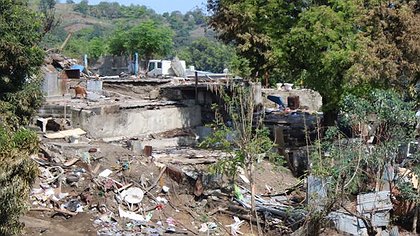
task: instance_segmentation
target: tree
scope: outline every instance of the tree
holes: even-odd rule
[[[172,37],[173,37],[173,33],[168,27],[160,25],[152,21],[146,21],[141,23],[137,26],[131,29],[128,36],[127,48],[131,53],[137,52],[141,55],[147,60],[148,60],[155,56],[160,56],[162,57],[167,55],[171,52],[173,44]]]
[[[66,0],[66,4],[73,4],[76,3],[72,0]]]
[[[108,41],[108,45],[109,51],[112,55],[123,55],[128,53],[126,46],[127,36],[127,32],[124,30],[123,30],[119,29],[121,30],[116,30],[111,36]]]
[[[0,187],[0,235],[19,235],[24,225],[19,220],[20,216],[26,212],[28,208],[27,204],[31,187],[35,180],[38,174],[38,169],[36,164],[29,156],[37,152],[38,144],[38,138],[36,133],[21,128],[16,132],[7,131],[4,126],[0,126]]]
[[[94,58],[92,59],[97,59],[101,56],[105,55],[107,51],[106,44],[103,39],[101,39],[96,37],[89,41],[88,46],[88,53],[89,57]]]
[[[320,91],[324,101],[323,109],[326,113],[326,121],[333,120],[338,110],[338,103],[346,93],[368,94],[374,88],[397,88],[399,92],[413,94],[415,86],[419,78],[420,64],[418,54],[420,50],[420,30],[417,26],[420,19],[418,1],[400,1],[396,3],[383,3],[379,1],[339,1],[335,0],[303,1],[254,1],[212,0],[207,2],[211,13],[210,24],[217,32],[222,40],[235,45],[242,62],[251,65],[252,75],[257,77],[268,76],[275,82],[291,82]]]
[[[59,25],[60,21],[56,18],[55,11],[55,6],[57,2],[56,0],[41,0],[39,5],[39,9],[40,11],[43,15],[43,22],[44,34],[51,31],[52,30],[57,26]]]
[[[173,33],[168,27],[160,25],[152,21],[145,21],[127,31],[117,30],[111,37],[109,45],[110,51],[112,53],[118,55],[137,52],[145,59],[148,60],[152,59],[152,57],[157,56],[163,57],[168,55],[171,52],[173,44],[172,39]]]
[[[37,164],[30,158],[30,154],[34,154],[37,150],[38,144],[38,139],[35,133],[19,127],[27,124],[31,117],[37,110],[42,100],[42,95],[36,75],[44,59],[44,52],[38,45],[42,38],[43,32],[42,18],[28,7],[26,0],[0,0],[0,235],[19,235],[24,225],[18,221],[20,216],[26,212],[30,189],[37,175]]]
[[[417,1],[400,1],[397,3],[376,3],[372,1],[370,5],[365,10],[360,23],[364,40],[364,49],[357,58],[356,62],[349,72],[349,77],[351,77],[351,81],[359,86],[368,83],[372,84],[372,87],[393,88],[411,97],[420,95],[419,91],[415,91],[415,86],[420,77],[420,36],[420,27],[417,26],[420,19],[419,9],[420,5]]]
[[[44,56],[44,52],[38,45],[42,38],[42,20],[38,17],[36,13],[29,9],[24,1],[0,0],[0,9],[0,103],[1,114],[0,123],[9,123],[8,120],[15,120],[9,124],[16,126],[16,122],[26,124],[29,120],[29,116],[35,112],[37,107],[40,103],[42,97],[41,92],[36,87],[37,80],[33,78],[37,74],[39,67],[43,62]],[[5,116],[3,112],[6,106],[8,110],[12,109],[14,115],[11,117]]]
[[[237,186],[235,185],[239,167],[244,168],[249,181],[249,187],[251,195],[251,203],[250,216],[256,218],[258,228],[257,235],[262,235],[259,219],[257,212],[255,197],[255,168],[258,155],[269,155],[274,145],[269,136],[269,131],[263,124],[263,117],[262,113],[257,114],[253,113],[256,106],[254,94],[253,86],[249,84],[241,82],[242,83],[234,83],[228,86],[222,85],[216,89],[223,102],[221,107],[215,107],[216,111],[216,119],[213,125],[214,131],[200,146],[209,148],[222,150],[228,154],[211,168],[217,173],[225,174],[231,178],[234,191],[236,191]],[[229,123],[223,117],[222,112],[228,116]]]
[[[41,0],[40,2],[39,9],[41,12],[45,12],[54,8],[56,4],[56,0]]]
[[[239,55],[245,59],[252,67],[252,76],[256,77],[261,76],[267,73],[271,73],[277,62],[273,56],[274,46],[280,46],[276,41],[283,39],[284,35],[288,32],[298,18],[299,13],[308,6],[305,1],[296,1],[270,0],[266,1],[260,0],[257,1],[251,0],[240,1],[226,0],[221,1],[217,0],[208,0],[208,6],[211,16],[209,20],[209,26],[216,30],[220,39],[225,42],[235,45]]]
[[[194,65],[197,70],[210,71],[219,73],[230,66],[230,63],[235,54],[234,49],[219,42],[207,39],[208,38],[201,38],[192,42],[192,44],[183,50],[181,52],[178,56],[182,59],[186,60],[187,64]]]
[[[350,127],[354,128],[353,136],[345,136],[338,127],[330,127],[322,141],[317,144],[317,151],[311,155],[311,168],[310,173],[315,176],[328,179],[328,194],[325,206],[320,215],[315,215],[316,226],[317,230],[321,229],[320,222],[333,209],[342,208],[365,222],[369,235],[376,235],[370,219],[360,214],[349,211],[346,207],[345,199],[353,193],[362,193],[378,191],[384,183],[383,176],[389,176],[389,168],[407,167],[419,174],[419,155],[415,153],[413,157],[401,159],[397,157],[400,150],[415,138],[415,128],[416,122],[414,109],[414,103],[406,102],[396,92],[388,90],[374,90],[364,97],[349,95],[345,97],[340,105],[343,116],[341,122]],[[401,188],[401,183],[394,184],[391,180],[388,184],[390,189]],[[406,193],[400,195],[395,198],[407,197]],[[368,132],[367,128],[368,123],[371,128]],[[373,145],[366,141],[373,140]],[[416,186],[411,186],[412,192]],[[415,198],[419,198],[417,192]]]
[[[337,114],[338,105],[345,88],[349,84],[345,80],[348,69],[354,64],[356,52],[358,48],[358,43],[357,39],[358,31],[354,26],[356,18],[355,17],[356,9],[351,9],[352,5],[344,5],[340,5],[324,6],[313,6],[306,11],[300,14],[299,20],[295,24],[287,35],[287,41],[279,42],[283,45],[275,51],[276,56],[280,65],[276,69],[278,74],[282,75],[282,80],[299,84],[319,91],[323,98],[323,110],[328,113],[326,117],[328,123],[335,119],[334,113]]]
[[[87,15],[89,11],[89,4],[88,0],[81,0],[79,4],[76,4],[75,8],[74,6],[74,11],[77,11],[83,14],[83,15]]]

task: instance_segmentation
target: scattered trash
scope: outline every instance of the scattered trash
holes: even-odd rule
[[[91,153],[95,153],[99,150],[96,148],[90,148],[88,152]]]
[[[233,219],[234,219],[234,223],[230,225],[226,225],[226,227],[230,227],[231,229],[231,235],[236,236],[239,234],[242,235],[244,234],[238,230],[240,230],[240,227],[245,221],[239,219],[238,217],[234,216]]]
[[[106,178],[106,177],[110,177],[108,176],[113,172],[111,170],[107,169],[106,169],[100,173],[99,174],[98,176]]]
[[[77,183],[79,181],[80,177],[79,175],[75,174],[70,174],[66,176],[66,182],[71,185]]]
[[[201,229],[200,227],[199,232],[203,232],[203,233],[207,232],[214,231],[217,229],[217,224],[213,222],[208,222],[206,223],[202,223],[201,225]]]
[[[166,233],[176,233],[175,221],[172,217],[168,217],[170,218],[167,218],[166,222],[168,225],[168,227],[166,229]]]
[[[143,200],[144,194],[143,190],[137,187],[133,187],[123,191],[120,193],[121,197],[125,201],[130,204],[138,204]]]
[[[249,184],[250,182],[248,178],[244,175],[242,174],[237,175],[245,182],[243,183]]]
[[[165,186],[164,187],[163,185],[162,190],[164,193],[168,193],[169,191],[169,187]]]
[[[91,158],[89,152],[83,152],[82,155],[82,160],[83,162],[89,164],[89,166],[91,162]]]
[[[50,167],[44,168],[41,169],[42,175],[43,178],[45,183],[49,184],[55,181],[59,178],[64,174],[64,169],[59,166],[54,166]]]
[[[160,197],[156,197],[156,200],[157,202],[167,204],[168,202],[168,200],[164,198]]]
[[[73,199],[71,200],[65,204],[64,203],[63,208],[69,210],[71,212],[83,212],[83,207],[79,200],[75,199]]]
[[[146,222],[146,218],[139,214],[132,212],[123,210],[120,205],[119,208],[118,207],[120,217],[125,218],[126,218],[137,221],[142,222]]]

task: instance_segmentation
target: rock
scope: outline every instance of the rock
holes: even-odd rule
[[[80,176],[76,174],[71,174],[67,176],[66,177],[66,182],[71,185],[72,184],[78,182],[80,180]]]

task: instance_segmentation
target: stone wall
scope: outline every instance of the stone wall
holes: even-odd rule
[[[74,111],[72,117],[73,125],[76,127],[80,127],[88,133],[90,137],[95,138],[128,137],[138,136],[150,133],[157,133],[180,128],[193,127],[201,125],[201,113],[200,106],[192,106],[190,107],[162,107],[153,110],[139,109],[123,109],[116,112],[104,112],[104,110],[97,112],[90,110]]]
[[[317,92],[313,90],[307,89],[294,89],[290,91],[281,90],[273,89],[262,89],[263,99],[263,103],[266,108],[276,108],[276,104],[273,102],[267,99],[268,94],[269,95],[280,96],[285,104],[286,106],[287,104],[287,97],[290,96],[299,96],[300,103],[300,107],[308,107],[309,110],[316,111],[320,111],[322,106],[322,99],[321,95]]]

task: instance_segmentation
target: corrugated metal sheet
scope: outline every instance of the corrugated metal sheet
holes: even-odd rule
[[[390,197],[390,192],[388,191],[379,191],[381,192],[377,192],[365,194],[361,194],[357,196],[357,211],[362,214],[367,213],[369,213],[375,211],[387,211],[392,209],[393,207]]]

